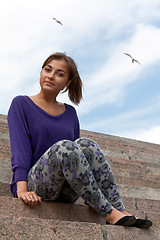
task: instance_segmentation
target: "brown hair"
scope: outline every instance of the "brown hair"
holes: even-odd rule
[[[68,56],[65,53],[57,52],[48,57],[44,62],[42,66],[42,69],[51,61],[54,59],[59,60],[64,59],[67,64],[69,71],[69,79],[67,80],[71,80],[71,82],[67,88],[62,92],[66,92],[68,89],[68,95],[70,100],[74,103],[78,105],[80,102],[82,98],[82,82],[78,72],[76,64],[72,58]]]

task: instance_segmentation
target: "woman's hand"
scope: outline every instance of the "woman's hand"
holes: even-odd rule
[[[27,182],[25,181],[20,181],[18,182],[17,183],[17,194],[19,199],[22,199],[25,203],[31,207],[35,207],[40,201],[41,203],[41,197],[37,196],[35,192],[29,192],[28,189]]]
[[[35,192],[22,192],[18,194],[18,198],[22,199],[25,203],[31,207],[35,207],[40,201],[41,203],[41,197],[37,196]]]

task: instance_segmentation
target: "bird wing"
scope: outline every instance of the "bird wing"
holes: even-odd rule
[[[59,21],[55,21],[58,23],[62,25],[63,24]]]
[[[62,23],[58,20],[55,18],[52,19],[54,20],[58,23],[62,25]]]
[[[133,64],[135,62],[139,63],[141,65],[139,62],[140,61],[138,61],[135,59],[133,59]]]
[[[131,55],[127,53],[123,53],[126,55],[132,58],[133,59]]]

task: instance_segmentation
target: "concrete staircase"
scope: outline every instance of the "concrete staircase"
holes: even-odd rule
[[[0,114],[0,203],[0,240],[10,240],[14,239],[23,240],[27,239],[68,240],[80,239],[81,240],[142,240],[160,240],[160,145],[152,144],[108,135],[85,131],[81,130],[81,135],[95,140],[102,148],[110,164],[126,207],[132,213],[139,217],[152,219],[154,225],[149,229],[142,229],[127,227],[109,225],[105,225],[105,221],[97,215],[95,211],[88,206],[84,205],[83,200],[79,199],[75,204],[68,204],[56,202],[43,202],[34,208],[27,207],[20,199],[15,199],[11,197],[9,186],[11,179],[10,152],[8,126],[6,116]]]

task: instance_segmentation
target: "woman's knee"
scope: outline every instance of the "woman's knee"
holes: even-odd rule
[[[77,139],[76,138],[75,143],[83,147],[86,147],[93,146],[97,145],[97,143],[91,139],[86,137],[81,137]]]
[[[71,173],[79,164],[80,159],[82,158],[82,154],[83,154],[81,150],[77,145],[76,143],[69,140],[60,140],[60,141],[53,145],[48,152],[48,165],[56,167],[56,166],[61,165],[62,169],[70,168]]]
[[[48,164],[53,164],[57,163],[56,164],[60,162],[59,160],[62,158],[63,154],[70,150],[73,150],[75,147],[75,143],[71,142],[73,141],[67,140],[61,140],[51,146],[46,153],[48,154],[45,154],[45,158],[49,159],[47,160]]]

